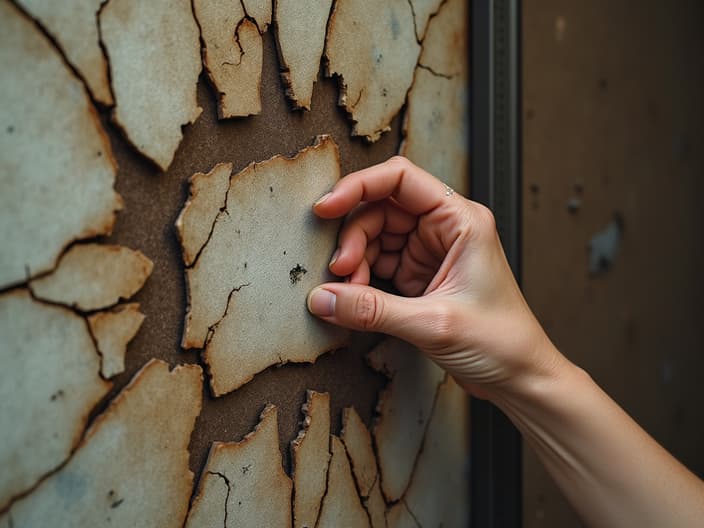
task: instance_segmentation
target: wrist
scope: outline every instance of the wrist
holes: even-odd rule
[[[559,387],[568,386],[587,375],[584,371],[566,358],[559,351],[541,329],[534,342],[524,354],[521,367],[516,374],[487,390],[490,401],[501,408],[503,403],[515,404],[520,403],[539,406],[551,398],[554,392],[559,392]]]

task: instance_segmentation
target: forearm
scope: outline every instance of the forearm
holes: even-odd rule
[[[612,400],[606,395],[586,373],[563,359],[553,375],[530,380],[517,390],[500,391],[493,400],[509,417],[523,434],[526,441],[534,450],[576,511],[589,526],[619,527],[679,527],[703,525],[704,519],[704,484],[686,469],[646,433]]]

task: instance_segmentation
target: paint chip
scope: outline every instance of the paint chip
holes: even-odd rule
[[[184,263],[188,266],[194,264],[202,249],[208,241],[217,217],[225,210],[232,169],[232,163],[219,163],[208,174],[196,173],[190,177],[190,194],[176,222],[177,231],[182,248]]]
[[[48,2],[44,0],[17,0],[18,4],[29,14],[36,19],[55,40],[70,63],[83,78],[94,99],[105,105],[112,105],[113,100],[108,77],[108,65],[100,44],[97,15],[104,0],[64,0],[60,2]]]
[[[79,441],[91,410],[111,388],[111,384],[100,378],[100,358],[96,351],[85,321],[69,309],[45,304],[34,300],[26,289],[19,289],[0,295],[0,333],[3,344],[0,348],[0,401],[2,405],[2,426],[0,432],[0,510],[7,506],[12,498],[30,489],[43,476],[53,470],[66,460]]]
[[[277,47],[282,70],[281,74],[286,90],[286,94],[292,102],[294,107],[310,110],[314,84],[317,79],[325,42],[326,31],[332,0],[277,0],[275,14],[277,33]]]
[[[91,311],[105,308],[115,305],[122,299],[127,299],[140,290],[153,269],[153,263],[139,251],[116,245],[94,244],[78,244],[69,249],[61,258],[55,270],[47,276],[31,281],[30,285],[34,295],[40,299],[73,307],[83,311]]]
[[[108,56],[115,104],[113,118],[136,148],[165,172],[168,168],[182,139],[182,126],[196,121],[202,110],[197,104],[196,87],[201,68],[199,30],[194,19],[190,0],[110,0],[101,11],[99,18],[102,39]]]
[[[290,362],[313,362],[321,353],[343,346],[349,333],[310,316],[306,308],[306,295],[316,285],[333,279],[326,266],[335,246],[339,223],[319,220],[311,211],[311,204],[334,185],[340,176],[338,148],[329,136],[320,136],[314,145],[302,150],[293,158],[277,156],[261,163],[252,164],[231,179],[225,212],[217,216],[210,237],[195,264],[186,270],[189,298],[182,344],[186,348],[205,348],[204,357],[209,367],[213,392],[219,396],[236,389],[270,366]],[[181,229],[188,229],[190,222],[205,222],[212,218],[199,219],[185,211],[181,214]],[[297,281],[291,282],[291,271],[305,264],[306,274],[297,274]],[[270,192],[269,187],[283,186],[290,191],[285,193]],[[285,223],[271,221],[286,217]]]
[[[192,489],[193,475],[188,468],[188,443],[202,402],[202,370],[196,365],[178,366],[171,371],[165,362],[152,360],[139,371],[130,383],[112,402],[105,412],[98,416],[74,454],[65,466],[42,482],[31,494],[15,502],[0,519],[0,526],[3,522],[17,526],[69,526],[79,528],[91,528],[97,526],[152,526],[180,528],[184,522]]]
[[[29,277],[52,269],[64,248],[73,241],[110,233],[115,220],[115,212],[122,207],[122,201],[113,188],[116,170],[109,143],[82,84],[65,64],[61,56],[33,23],[9,2],[1,2],[0,9],[2,28],[0,36],[0,101],[0,121],[3,131],[0,135],[0,234],[4,249],[0,254],[0,289],[22,283]]]
[[[331,457],[328,478],[327,492],[324,498],[317,526],[318,528],[359,527],[370,527],[369,520],[366,512],[361,503],[358,495],[345,448],[341,440],[335,436],[331,436]]]
[[[377,141],[383,132],[390,130],[390,123],[404,105],[407,93],[412,84],[415,67],[421,50],[416,38],[413,14],[408,0],[389,0],[382,3],[372,0],[351,0],[335,3],[328,26],[325,55],[327,59],[326,76],[340,76],[340,88],[339,105],[344,106],[354,123],[352,135],[363,136],[369,141]]]
[[[408,102],[403,125],[404,138],[399,153],[445,182],[462,195],[468,196],[469,164],[468,152],[469,146],[469,129],[468,102],[469,96],[467,54],[468,47],[467,2],[463,0],[449,0],[442,5],[436,17],[430,19],[413,85],[408,95]]]
[[[437,389],[445,375],[444,371],[413,346],[397,339],[388,338],[375,347],[369,354],[369,361],[372,368],[385,374],[390,380],[380,396],[377,406],[378,417],[373,429],[381,477],[382,492],[388,502],[399,500],[406,490],[430,418]]]
[[[436,405],[410,485],[404,499],[405,504],[419,526],[437,526],[460,527],[469,526],[469,474],[467,470],[468,452],[468,397],[450,376],[439,388]]]
[[[354,408],[350,407],[343,410],[341,439],[347,451],[362,502],[369,516],[372,528],[386,528],[385,516],[386,505],[381,492],[380,479],[375,456],[372,445],[371,435]]]
[[[261,101],[260,94],[263,59],[263,44],[260,32],[264,32],[271,18],[271,2],[248,2],[247,7],[254,10],[255,15],[245,10],[245,3],[241,0],[194,0],[194,12],[201,30],[201,36],[204,42],[203,61],[210,80],[217,94],[219,118],[242,117],[261,113]],[[268,4],[268,15],[265,4]]]
[[[125,357],[127,345],[138,332],[144,319],[144,315],[140,312],[138,303],[129,303],[131,304],[120,305],[109,311],[99,312],[88,317],[88,321],[92,335],[96,342],[97,348],[101,358],[101,375],[107,379],[123,372],[125,368]]]
[[[294,528],[315,527],[327,483],[328,466],[330,458],[329,446],[330,438],[330,399],[329,394],[307,391],[307,400],[303,407],[304,419],[303,428],[291,443],[294,491],[293,512]]]
[[[239,442],[216,442],[212,445],[205,468],[201,476],[197,493],[187,519],[186,528],[205,526],[260,527],[264,526],[283,527],[291,525],[291,501],[292,483],[283,470],[278,435],[277,408],[269,404],[263,411],[256,429]]]

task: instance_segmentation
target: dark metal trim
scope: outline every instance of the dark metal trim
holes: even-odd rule
[[[470,197],[492,208],[505,252],[514,274],[520,280],[521,248],[521,113],[520,0],[472,0],[470,12],[471,24],[471,83],[470,132],[471,174]],[[521,442],[519,433],[500,410],[486,402],[473,399],[471,407],[471,524],[474,528],[519,527],[522,519]]]

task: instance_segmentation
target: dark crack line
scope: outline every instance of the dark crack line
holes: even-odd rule
[[[246,15],[238,22],[235,28],[233,36],[236,44],[239,50],[239,56],[237,62],[231,62],[227,61],[222,63],[221,67],[225,65],[234,66],[238,66],[242,64],[242,61],[245,54],[245,51],[242,45],[240,37],[240,31],[245,21],[251,21]]]
[[[413,4],[413,0],[408,0],[413,14],[414,23],[416,39],[418,44],[422,44],[424,39],[427,34],[431,21],[439,14],[443,7],[447,4],[449,0],[442,0],[435,11],[431,13],[425,26],[425,32],[422,37],[418,34],[415,10]]]
[[[319,506],[314,525],[315,528],[319,527],[320,520],[324,504],[328,494],[329,488],[330,471],[330,467],[332,460],[332,446],[331,444],[332,438],[331,434],[329,437],[328,450],[328,463],[326,469],[325,489],[321,498]]]
[[[360,102],[363,96],[364,92],[364,88],[361,88],[358,96],[354,103],[351,104],[349,108],[349,112],[352,113]]]
[[[209,326],[207,331],[206,338],[203,348],[206,348],[213,337],[219,325],[227,316],[232,298],[236,292],[238,292],[242,289],[251,285],[251,282],[249,283],[242,284],[232,289],[229,294],[228,297],[224,313],[216,322]]]
[[[373,526],[371,514],[367,505],[373,485],[369,489],[370,493],[366,495],[362,494],[361,485],[358,479],[355,471],[353,462],[346,445],[344,441],[340,438],[341,442],[343,445],[353,479],[359,500],[368,518],[370,527]]]
[[[408,3],[411,10],[413,21],[414,30],[414,34],[418,43],[421,44],[422,39],[421,39],[419,34],[416,15],[414,6],[412,0],[408,0]]]
[[[412,518],[417,527],[418,528],[422,528],[422,524],[419,521],[415,514],[408,505],[404,498],[402,498],[401,501],[407,511]]]
[[[216,226],[223,214],[229,216],[229,212],[227,209],[227,205],[233,177],[232,170],[228,182],[228,186],[225,192],[223,203],[215,217],[211,225],[210,230],[206,239],[199,249],[189,265],[185,265],[185,269],[190,269],[194,268],[198,261],[200,256],[211,240]],[[189,200],[193,197],[190,194]]]
[[[244,0],[240,0],[241,6],[245,14],[242,20],[238,23],[238,27],[246,19],[253,23],[257,29],[260,35],[263,35],[267,30],[262,31],[259,25],[257,20],[248,13]],[[273,10],[273,5],[272,8]]]
[[[459,76],[457,74],[451,75],[438,72],[431,67],[423,64],[419,62],[417,65],[418,68],[425,70],[437,77],[443,78],[449,80],[451,80]]]
[[[103,0],[95,15],[96,19],[95,22],[97,27],[98,37],[98,44],[106,62],[107,70],[108,87],[112,97],[113,103],[116,107],[116,99],[113,87],[112,69],[106,45],[103,40],[102,32],[102,28],[100,24],[100,17],[104,8],[105,8],[111,0]]]
[[[100,365],[98,373],[100,377],[104,380],[109,382],[109,379],[104,376],[103,371],[105,359],[102,352],[99,347],[97,339],[93,332],[89,322],[87,318],[83,317],[84,322],[89,336],[93,344],[95,353],[98,356]]]
[[[437,384],[430,413],[424,427],[421,445],[415,457],[408,482],[403,492],[400,500],[404,501],[407,492],[414,478],[420,458],[425,451],[428,431],[435,414],[441,386],[447,382],[448,376],[446,373],[442,380]]]
[[[330,70],[329,58],[327,56],[331,25],[334,23],[334,18],[338,0],[332,0],[331,5],[326,24],[323,51],[321,55],[321,67],[323,71],[323,75],[328,78],[332,78],[332,74]]]
[[[207,473],[213,476],[216,476],[223,480],[227,487],[227,491],[224,508],[224,516],[223,527],[227,528],[228,511],[228,507],[229,499],[231,491],[231,484],[228,478],[222,473],[208,470]]]
[[[88,84],[86,79],[69,60],[65,52],[56,37],[47,30],[40,21],[23,8],[16,0],[11,0],[12,5],[24,16],[33,22],[43,36],[48,39],[50,44],[60,56],[63,63],[80,82],[94,107],[106,107],[107,105],[98,102],[95,98]],[[114,95],[112,92],[112,88],[108,58],[102,45],[98,20],[98,16],[103,7],[110,0],[106,0],[95,13],[96,17],[96,26],[98,26],[99,44],[101,45],[101,49],[108,64],[108,77],[111,93],[114,102]]]

